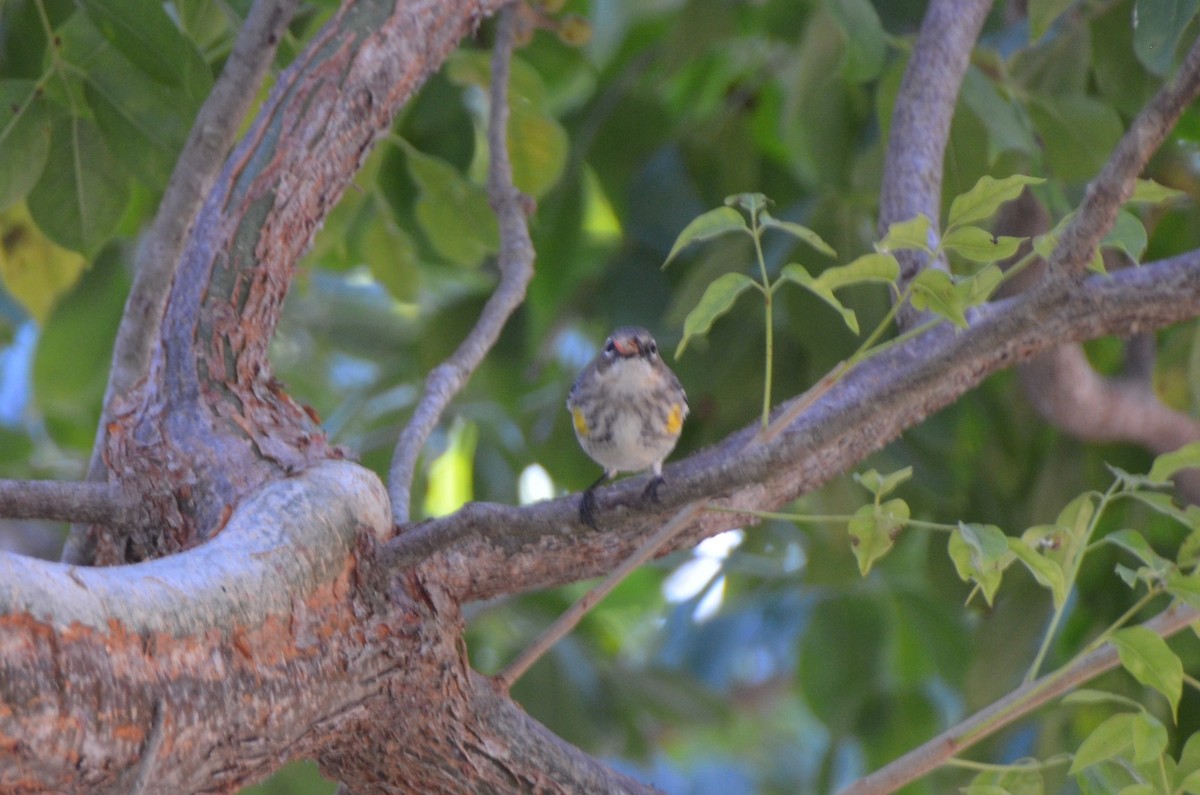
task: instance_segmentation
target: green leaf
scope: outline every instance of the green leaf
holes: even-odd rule
[[[1041,137],[1044,146],[1046,163],[1054,175],[1068,182],[1082,182],[1094,176],[1103,166],[1124,132],[1124,127],[1118,112],[1109,104],[1082,94],[1067,94],[1050,97],[1036,97],[1029,104],[1030,115]]]
[[[525,103],[513,105],[509,116],[508,133],[508,147],[512,164],[514,184],[518,189],[535,198],[540,198],[557,184],[565,169],[569,147],[568,135],[560,123],[551,116]]]
[[[1007,537],[1000,528],[992,525],[969,524],[960,522],[958,527],[951,533],[948,545],[949,554],[960,579],[967,582],[973,581],[978,584],[989,606],[993,604],[993,599],[1001,581],[1003,571],[1014,558],[1007,544]]]
[[[1142,563],[1155,571],[1164,575],[1172,566],[1171,562],[1156,553],[1140,532],[1130,529],[1122,529],[1109,534],[1103,540],[1129,552],[1138,558]]]
[[[1142,203],[1154,205],[1168,203],[1181,199],[1186,199],[1188,195],[1186,192],[1165,186],[1151,179],[1137,178],[1135,185],[1134,193],[1128,201],[1132,203]]]
[[[982,268],[968,278],[960,280],[955,286],[966,306],[977,306],[987,301],[1003,281],[1004,273],[998,266],[993,264]]]
[[[831,257],[836,257],[836,251],[830,246],[812,230],[800,224],[777,219],[772,216],[764,209],[759,216],[759,221],[762,226],[783,231],[808,244],[820,252]]]
[[[1109,248],[1123,252],[1135,263],[1139,263],[1146,249],[1148,240],[1147,233],[1140,219],[1126,211],[1120,211],[1117,215],[1113,226],[1101,243],[1101,248]]]
[[[965,316],[967,304],[950,275],[941,270],[932,268],[922,271],[913,281],[911,302],[916,309],[923,311],[927,309],[949,320],[961,328],[968,328],[968,323]]]
[[[737,299],[745,290],[758,286],[757,282],[743,274],[734,272],[722,275],[709,284],[697,305],[689,312],[684,321],[684,334],[675,352],[675,358],[680,358],[692,338],[706,335],[716,319],[730,310]]]
[[[1159,76],[1165,76],[1171,68],[1180,39],[1200,5],[1200,0],[1138,0],[1134,12],[1134,51],[1138,59],[1147,70]]]
[[[1056,520],[1056,526],[1067,531],[1070,543],[1063,549],[1064,554],[1072,555],[1085,539],[1096,509],[1095,503],[1090,495],[1085,493],[1079,495],[1070,501],[1060,512]]]
[[[1175,791],[1189,793],[1189,795],[1195,795],[1200,792],[1200,733],[1193,733],[1184,744],[1179,758],[1175,773]]]
[[[790,263],[783,268],[780,275],[782,281],[777,281],[773,288],[784,282],[791,282],[801,285],[809,290],[839,312],[844,322],[853,333],[857,335],[860,330],[855,312],[843,305],[830,289],[821,285],[800,264]]]
[[[903,483],[911,479],[913,475],[913,466],[908,466],[885,475],[874,469],[861,473],[854,473],[853,478],[873,494],[878,501]]]
[[[1002,204],[1018,197],[1026,186],[1043,183],[1045,179],[1017,174],[999,180],[987,175],[982,176],[969,191],[955,198],[951,204],[947,222],[947,231],[952,230],[956,227],[990,218]]]
[[[37,181],[45,165],[49,149],[50,133],[50,120],[43,97],[32,80],[0,80],[0,176],[0,211],[23,198]]]
[[[738,231],[750,232],[743,215],[730,207],[720,207],[706,212],[692,220],[677,237],[662,267],[665,268],[683,248],[694,242],[703,241],[731,232]]]
[[[511,63],[509,86],[510,108],[508,127],[508,145],[516,188],[536,198],[541,198],[559,181],[565,167],[568,151],[568,136],[563,127],[547,109],[545,84],[538,71],[521,59],[515,57]],[[486,92],[490,87],[490,55],[485,52],[471,52],[459,50],[447,59],[445,70],[448,79],[455,84],[474,87]],[[472,105],[477,125],[476,161],[472,165],[472,175],[482,183],[487,168],[486,105],[481,103]]]
[[[1135,717],[1133,713],[1119,713],[1110,717],[1097,726],[1083,741],[1075,754],[1069,773],[1074,775],[1093,765],[1128,755],[1133,749],[1133,725]]]
[[[491,56],[489,52],[460,49],[450,54],[445,61],[446,76],[452,82],[461,86],[473,86],[486,91],[490,88],[491,72]],[[523,58],[513,57],[510,67],[509,90],[511,96],[520,98],[539,107],[545,106],[546,101],[546,91],[545,82],[540,73]]]
[[[952,251],[969,260],[976,262],[996,262],[1012,256],[1017,250],[1023,239],[1018,237],[996,236],[981,228],[973,226],[959,226],[951,229],[942,239],[942,248],[948,251]]]
[[[930,235],[931,221],[927,216],[921,214],[911,219],[897,222],[890,225],[883,239],[875,247],[881,253],[889,253],[899,250],[920,250],[928,253],[932,251],[930,243]]]
[[[1026,567],[1040,584],[1050,590],[1056,609],[1061,607],[1065,601],[1067,593],[1067,582],[1065,574],[1060,564],[1038,552],[1025,541],[1017,538],[1007,537],[1009,548]]]
[[[212,88],[212,73],[194,43],[178,29],[167,14],[163,4],[157,0],[86,0],[81,4],[88,16],[103,36],[139,69],[160,83],[185,90],[193,100],[203,100]]]
[[[1031,43],[1037,42],[1046,33],[1050,26],[1071,4],[1073,0],[1034,0],[1029,3],[1028,10]]]
[[[1134,763],[1139,765],[1158,760],[1165,751],[1168,743],[1168,734],[1166,728],[1162,723],[1147,712],[1142,711],[1134,714],[1133,731],[1133,750],[1131,758]]]
[[[832,290],[852,285],[875,282],[894,283],[899,276],[900,269],[895,257],[891,254],[875,253],[867,253],[844,265],[827,268],[815,278],[815,282],[822,287]]]
[[[41,177],[28,195],[28,206],[33,219],[46,235],[63,247],[86,253],[94,251],[114,231],[129,200],[129,184],[125,174],[114,161],[96,124],[81,117],[65,116],[55,122],[52,128],[49,155]]]
[[[1112,704],[1140,709],[1140,704],[1132,699],[1106,691],[1087,688],[1082,688],[1065,695],[1062,699],[1062,704],[1079,705]]]
[[[409,171],[420,192],[415,208],[416,217],[429,241],[441,256],[458,265],[471,266],[479,264],[484,257],[497,251],[499,246],[498,225],[483,188],[470,182],[454,167],[440,158],[424,154],[405,142],[404,147]]]
[[[755,217],[770,204],[770,199],[762,193],[754,192],[748,192],[728,196],[724,199],[724,203],[727,207],[740,206],[749,213],[751,217]]]
[[[1122,666],[1142,684],[1153,688],[1164,695],[1171,705],[1173,714],[1177,714],[1179,701],[1182,695],[1183,669],[1180,659],[1169,647],[1163,637],[1144,627],[1130,627],[1114,632],[1111,639],[1118,652]]]
[[[1181,509],[1174,504],[1173,497],[1169,494],[1136,491],[1128,492],[1127,496],[1163,515],[1171,518],[1190,528],[1200,526],[1200,509],[1196,506],[1189,506],[1185,509]],[[1160,482],[1154,485],[1162,485]]]
[[[840,313],[843,320],[853,333],[858,334],[860,329],[855,312],[844,306],[834,294],[832,290],[851,285],[872,282],[892,283],[899,276],[899,266],[892,254],[871,253],[861,256],[847,265],[827,268],[814,279],[803,266],[793,263],[784,267],[781,272],[782,280],[799,284],[812,292]]]
[[[1181,544],[1176,555],[1176,561],[1179,566],[1186,568],[1194,568],[1200,561],[1200,530],[1193,527],[1191,531]]]
[[[989,770],[978,774],[967,787],[960,790],[963,795],[1045,795],[1044,783],[1041,771],[1036,765],[1025,766],[1024,759],[1003,770]]]
[[[863,83],[876,79],[882,71],[887,55],[887,37],[875,8],[868,0],[826,0],[825,4],[844,36],[844,51],[840,72],[849,83]]]
[[[1028,120],[1017,108],[1016,103],[1010,98],[1001,94],[991,80],[979,67],[973,65],[968,68],[962,87],[962,100],[988,132],[988,161],[991,165],[1005,152],[1033,154],[1038,148],[1031,132]]]
[[[1177,571],[1172,571],[1167,575],[1166,582],[1168,591],[1174,596],[1190,606],[1200,609],[1200,573],[1191,573],[1187,574]]]
[[[1147,476],[1151,481],[1159,483],[1167,483],[1171,477],[1183,469],[1200,467],[1200,441],[1187,444],[1173,451],[1161,454],[1156,457]]]
[[[193,98],[176,86],[157,81],[132,63],[91,24],[87,15],[76,14],[60,29],[61,57],[75,67],[85,80],[84,97],[114,156],[141,181],[157,190],[162,190],[169,179],[203,98]]]
[[[909,520],[910,512],[907,503],[900,499],[892,499],[880,505],[867,505],[859,508],[849,522],[848,529],[849,538],[862,575],[866,576],[874,563],[890,551],[899,532]]]

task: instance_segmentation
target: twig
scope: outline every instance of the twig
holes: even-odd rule
[[[19,519],[38,519],[116,525],[124,524],[134,517],[138,506],[137,502],[128,498],[116,487],[109,484],[44,480],[0,480],[0,517]]]
[[[151,784],[151,779],[164,738],[165,708],[163,699],[159,698],[155,703],[150,732],[145,744],[141,752],[141,760],[137,768],[137,773],[128,791],[132,795],[141,795],[147,791]]]
[[[1137,115],[1098,175],[1090,184],[1075,216],[1064,230],[1049,261],[1050,275],[1076,276],[1083,272],[1104,236],[1112,226],[1119,208],[1132,195],[1135,178],[1141,173],[1152,154],[1158,149],[1182,114],[1200,92],[1200,38],[1191,47],[1174,78],[1160,89],[1153,99]]]
[[[159,206],[158,212],[138,251],[135,275],[115,340],[112,365],[86,480],[96,482],[106,479],[103,460],[110,403],[116,395],[126,394],[146,372],[153,340],[161,321],[168,292],[188,233],[204,199],[215,182],[242,121],[257,95],[257,90],[274,57],[275,50],[293,14],[297,0],[256,0],[210,93],[198,113]],[[73,527],[61,557],[66,563],[89,564],[94,552],[85,527]]]
[[[509,317],[524,300],[528,284],[533,275],[534,252],[528,229],[524,198],[513,184],[512,169],[507,147],[508,87],[511,57],[514,47],[516,19],[510,5],[500,11],[495,44],[492,55],[488,138],[489,152],[488,195],[499,223],[500,245],[498,264],[501,276],[498,286],[483,309],[475,326],[456,350],[447,360],[432,370],[426,380],[425,389],[412,417],[398,439],[388,477],[388,487],[396,524],[406,523],[410,519],[412,483],[419,454],[450,401],[461,389],[496,341]]]
[[[1120,660],[1113,644],[1105,645],[1054,672],[1020,687],[959,724],[841,791],[840,795],[885,795],[922,777],[981,740],[1084,682],[1116,666]],[[1163,637],[1169,637],[1200,618],[1200,612],[1180,604],[1176,604],[1143,625]]]
[[[685,506],[651,536],[632,554],[627,557],[600,582],[586,593],[565,611],[528,647],[512,662],[495,677],[496,684],[506,691],[547,651],[560,639],[570,632],[594,606],[610,592],[634,570],[653,557],[655,553],[702,511],[708,501],[696,501]]]

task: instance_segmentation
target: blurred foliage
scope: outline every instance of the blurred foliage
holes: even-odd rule
[[[538,31],[513,64],[511,137],[518,182],[538,200],[531,226],[539,259],[527,301],[430,442],[415,504],[439,511],[467,497],[511,503],[581,489],[599,474],[576,444],[562,404],[571,379],[614,325],[649,326],[665,351],[680,344],[684,318],[714,279],[755,263],[749,239],[728,236],[683,251],[670,271],[660,269],[681,229],[731,193],[760,192],[773,198],[772,216],[815,230],[840,256],[814,262],[811,275],[873,251],[881,170],[892,108],[926,3],[915,0],[568,0],[565,10],[587,19],[592,37],[580,47]],[[904,752],[1019,684],[1046,629],[1052,602],[1027,574],[1013,570],[989,607],[958,578],[943,534],[907,527],[864,578],[840,522],[797,525],[774,520],[651,565],[629,579],[515,687],[529,712],[566,738],[673,793],[829,792]],[[0,475],[78,477],[85,466],[131,262],[192,121],[227,56],[248,0],[5,0],[0,10],[0,230],[0,300]],[[299,269],[272,352],[278,376],[322,416],[329,434],[381,474],[426,373],[463,339],[495,283],[496,230],[483,191],[489,24],[484,24],[410,102],[331,215]],[[986,175],[1045,177],[1033,191],[1056,221],[1071,210],[1131,118],[1167,75],[1196,30],[1195,3],[1042,1],[1017,18],[1006,3],[990,17],[966,78],[946,153],[945,204]],[[918,520],[991,524],[1011,535],[1054,518],[1076,493],[1111,482],[1105,463],[1145,472],[1149,454],[1123,445],[1082,445],[1039,423],[1011,374],[1002,373],[892,443],[863,468],[915,471],[897,490]],[[686,455],[756,420],[762,393],[763,312],[750,301],[735,304],[673,364],[693,405],[677,455]],[[803,390],[854,350],[859,341],[818,295],[783,289],[774,300],[774,395],[781,400]],[[469,607],[468,649],[481,671],[497,671],[585,588],[586,584]],[[1101,703],[1046,711],[988,739],[973,756],[999,762],[1072,751],[1113,713]],[[1060,664],[1126,609],[1131,598],[1113,573],[1116,549],[1089,556],[1046,664]],[[1150,260],[1200,246],[1200,214],[1194,201],[1131,209],[1148,234],[1122,238],[1117,247]],[[1200,405],[1200,332],[1191,325],[1160,331],[1156,383],[1173,406]],[[1145,176],[1200,196],[1200,112],[1192,108]],[[1134,501],[1111,506],[1097,533],[1136,527],[1152,547],[1171,557],[1182,536],[1169,519]],[[861,487],[845,478],[792,506],[807,514],[851,514],[865,501]],[[304,3],[277,58],[283,69],[332,11],[333,2]],[[868,330],[888,312],[885,289],[868,284],[837,295]],[[293,769],[253,792],[331,792],[309,764]],[[1200,696],[1185,689],[1170,740],[1173,754],[1200,725]],[[799,255],[793,237],[764,236],[763,263],[770,280]],[[1158,709],[1163,702],[1129,675],[1114,672],[1095,684]],[[970,775],[945,769],[908,788],[909,793],[950,792]],[[1115,372],[1123,358],[1118,341],[1088,345],[1096,365]],[[1200,663],[1200,642],[1188,635],[1170,643],[1190,672]],[[1047,787],[1068,786],[1063,764]]]

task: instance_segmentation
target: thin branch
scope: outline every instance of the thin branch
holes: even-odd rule
[[[1061,669],[1020,687],[954,727],[841,791],[840,795],[886,795],[920,778],[978,742],[1057,697],[1119,664],[1119,658],[1115,647],[1109,643],[1069,664]],[[1176,604],[1143,625],[1164,638],[1175,634],[1200,618],[1200,611]]]
[[[1090,184],[1075,216],[1064,230],[1050,259],[1050,276],[1077,276],[1083,272],[1101,241],[1113,224],[1120,206],[1132,196],[1136,178],[1173,128],[1180,116],[1200,93],[1200,39],[1196,39],[1174,78],[1161,89],[1136,117],[1098,175]]]
[[[644,542],[635,553],[626,558],[599,583],[586,593],[556,619],[542,634],[513,661],[495,677],[497,685],[507,692],[526,671],[559,640],[573,630],[588,612],[632,572],[649,560],[703,510],[706,501],[697,501],[687,505]]]
[[[129,498],[118,488],[109,484],[44,480],[0,480],[0,517],[18,519],[36,519],[116,525],[124,524],[136,515],[139,503]]]
[[[526,200],[514,186],[507,142],[508,102],[508,84],[516,21],[510,5],[501,11],[492,55],[488,138],[489,152],[488,194],[499,223],[500,245],[498,264],[501,276],[497,288],[485,306],[476,325],[452,355],[429,374],[422,397],[398,440],[389,473],[388,486],[396,522],[401,525],[409,520],[411,509],[411,489],[419,454],[452,398],[458,393],[495,343],[509,317],[524,300],[528,283],[532,279],[534,254],[526,218]]]
[[[97,482],[106,480],[103,456],[110,407],[113,397],[127,393],[146,373],[152,345],[161,321],[168,293],[187,236],[204,199],[215,182],[244,117],[251,106],[297,4],[297,0],[256,0],[236,39],[219,77],[198,113],[159,206],[158,212],[137,254],[135,275],[115,340],[112,365],[86,480]],[[92,562],[94,541],[89,540],[86,527],[73,526],[62,555],[64,562],[83,564]]]
[[[890,224],[923,214],[931,220],[933,233],[937,231],[941,205],[942,179],[946,145],[960,87],[969,64],[972,51],[993,0],[933,0],[927,11],[895,101],[881,188],[879,228],[882,235]],[[949,269],[944,260],[931,263],[925,255],[915,251],[897,252],[902,268],[898,285],[901,296],[910,282],[926,267]],[[904,329],[918,325],[919,314],[909,307],[903,307],[898,321]]]

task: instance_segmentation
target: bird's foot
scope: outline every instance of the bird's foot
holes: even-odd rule
[[[580,502],[579,515],[580,521],[584,524],[593,529],[598,529],[596,522],[596,512],[597,508],[595,496],[593,488],[589,488],[583,492]]]
[[[665,479],[661,474],[654,476],[646,486],[643,492],[643,498],[656,503],[659,502],[658,493],[658,489],[665,483]]]

